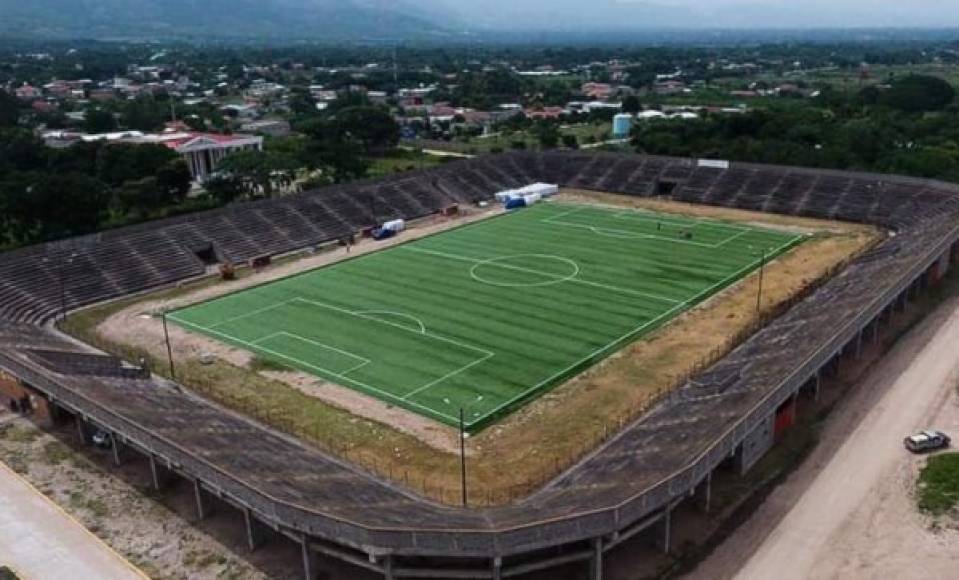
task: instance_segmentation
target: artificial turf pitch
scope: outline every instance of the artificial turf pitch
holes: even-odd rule
[[[211,300],[168,314],[170,322],[454,426],[463,408],[467,429],[476,431],[544,391],[584,369],[757,269],[761,264],[801,242],[805,236],[723,222],[684,218],[669,214],[547,202],[532,207]]]

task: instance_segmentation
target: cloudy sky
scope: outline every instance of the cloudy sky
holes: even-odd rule
[[[499,27],[537,29],[591,27],[599,26],[626,28],[671,26],[687,28],[722,27],[750,28],[755,27],[948,27],[959,26],[959,0],[407,0],[411,3],[456,14],[478,24],[494,25]]]

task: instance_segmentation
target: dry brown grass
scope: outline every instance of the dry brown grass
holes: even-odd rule
[[[719,358],[755,330],[763,317],[773,316],[789,302],[879,240],[880,233],[868,226],[582,192],[565,192],[566,199],[653,209],[667,212],[816,232],[813,238],[766,266],[763,288],[762,314],[756,312],[757,274],[733,286],[654,333],[630,345],[598,365],[555,389],[469,440],[470,502],[475,505],[504,503],[523,496],[550,479],[644,411],[696,370]],[[454,503],[459,500],[459,458],[387,425],[363,419],[286,384],[221,361],[208,367],[187,360],[178,367],[178,379],[198,392],[280,430],[292,434],[440,501]],[[94,333],[98,323],[131,302],[81,312],[68,323],[71,331],[82,338],[125,356],[145,355],[156,361],[153,368],[163,370],[162,354],[111,343]],[[157,300],[156,295],[139,300]]]

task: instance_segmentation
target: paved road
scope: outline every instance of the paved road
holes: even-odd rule
[[[916,511],[912,497],[915,477],[924,460],[903,451],[901,437],[914,429],[928,427],[944,428],[959,436],[959,401],[956,396],[959,368],[959,299],[950,299],[908,335],[884,358],[834,411],[817,449],[785,483],[774,491],[760,509],[712,554],[689,579],[790,580],[794,579],[851,578],[946,580],[959,578],[959,533],[955,530],[931,530],[930,521]]]
[[[70,578],[108,580],[142,580],[146,577],[61,510],[52,502],[24,481],[4,464],[0,463],[0,565],[11,566],[28,580],[40,580]]]

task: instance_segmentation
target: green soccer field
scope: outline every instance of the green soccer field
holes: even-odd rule
[[[686,219],[673,215],[552,202],[542,204],[181,309],[167,316],[174,323],[453,426],[462,408],[468,429],[475,431],[652,330],[758,268],[764,251],[768,260],[801,242],[805,236],[716,221]]]

